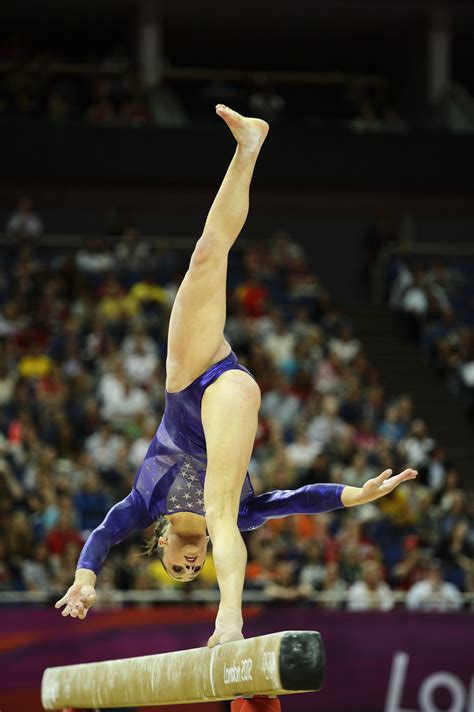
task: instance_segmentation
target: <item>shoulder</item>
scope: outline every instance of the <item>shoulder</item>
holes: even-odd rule
[[[231,397],[240,396],[260,400],[261,394],[259,386],[250,374],[245,371],[237,369],[230,369],[225,371],[207,388],[206,393],[214,394],[217,393]]]

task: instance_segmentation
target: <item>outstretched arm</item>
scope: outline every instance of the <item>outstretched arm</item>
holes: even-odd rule
[[[84,619],[90,606],[95,602],[96,598],[94,587],[98,575],[112,546],[116,545],[123,540],[133,531],[137,529],[144,529],[152,523],[153,519],[148,512],[140,495],[135,489],[128,496],[111,508],[104,520],[90,535],[80,554],[74,582],[65,595],[54,605],[57,609],[65,605],[62,615]]]
[[[390,492],[403,482],[415,478],[418,473],[414,470],[408,469],[398,475],[390,478],[391,470],[387,470],[377,477],[370,480],[361,488],[337,484],[312,484],[293,490],[278,490],[247,498],[241,505],[239,513],[238,526],[241,531],[254,529],[261,526],[269,519],[285,517],[294,514],[316,514],[366,503],[381,497]]]

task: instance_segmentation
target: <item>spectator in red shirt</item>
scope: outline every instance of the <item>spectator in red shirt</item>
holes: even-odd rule
[[[48,548],[51,554],[59,555],[63,555],[68,544],[71,543],[77,544],[81,548],[84,542],[78,532],[74,529],[72,517],[71,513],[67,511],[63,511],[60,515],[59,519],[56,525],[49,533],[47,537],[47,542]]]

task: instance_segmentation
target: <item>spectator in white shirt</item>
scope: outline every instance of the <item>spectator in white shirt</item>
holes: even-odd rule
[[[123,441],[122,437],[113,433],[112,429],[107,423],[103,423],[97,431],[88,436],[85,442],[85,449],[90,455],[95,466],[102,471],[112,470],[116,466]]]
[[[399,450],[406,462],[409,462],[412,467],[417,469],[427,465],[429,459],[429,455],[435,447],[435,441],[428,436],[425,422],[420,419],[415,419],[411,425],[408,436],[400,441]]]
[[[9,237],[24,239],[36,239],[43,233],[43,224],[40,218],[33,210],[32,202],[30,198],[25,196],[18,200],[16,212],[13,213],[7,222],[6,231]]]
[[[99,385],[99,391],[102,401],[101,415],[107,421],[116,423],[118,425],[123,424],[137,416],[148,412],[150,408],[150,400],[148,394],[141,388],[131,384],[121,365],[117,362],[111,372],[105,373],[101,379]]]
[[[80,250],[76,256],[76,266],[81,271],[92,274],[107,272],[115,269],[116,265],[115,257],[110,250],[104,244],[100,238],[90,238],[85,248]]]
[[[345,431],[349,427],[338,417],[339,405],[339,400],[334,396],[327,395],[322,399],[321,414],[315,417],[310,423],[308,429],[308,435],[312,441],[319,445],[321,449],[334,437]]]
[[[406,599],[406,607],[412,610],[437,611],[443,611],[459,610],[462,606],[462,597],[456,586],[451,583],[443,581],[443,573],[441,564],[437,561],[433,561],[428,568],[424,579],[415,583],[408,591]]]
[[[321,452],[321,445],[318,443],[311,440],[306,432],[307,428],[305,424],[300,424],[297,429],[295,441],[286,447],[286,454],[288,462],[293,466],[297,468],[309,468],[317,455]]]
[[[274,325],[274,330],[267,335],[264,341],[264,346],[266,350],[272,357],[278,369],[283,371],[293,361],[295,340],[294,334],[289,330],[282,316],[279,312],[275,312],[273,321]]]
[[[301,407],[301,399],[292,391],[287,377],[282,373],[277,372],[273,377],[271,387],[262,397],[261,415],[265,418],[272,417],[280,422],[284,428],[291,426],[294,422],[297,414]]]
[[[377,561],[365,561],[362,567],[361,579],[353,584],[350,588],[348,594],[348,604],[347,606],[349,610],[390,610],[394,605],[394,597],[388,585],[383,581],[381,567]]]
[[[338,337],[331,338],[328,345],[330,352],[335,353],[344,364],[350,363],[360,351],[361,346],[359,341],[352,337],[351,329],[346,325],[342,325],[339,330]]]
[[[151,351],[147,349],[147,345],[143,336],[137,335],[131,351],[125,356],[124,361],[125,370],[132,383],[145,386],[149,383],[155,370],[159,363],[159,361],[155,351]]]

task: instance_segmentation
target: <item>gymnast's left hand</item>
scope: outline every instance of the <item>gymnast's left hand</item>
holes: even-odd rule
[[[397,487],[404,482],[415,479],[418,473],[415,469],[408,468],[399,474],[392,476],[392,470],[389,468],[376,477],[369,480],[362,487],[344,486],[341,497],[342,504],[346,507],[361,505],[373,501],[390,493]]]
[[[392,470],[388,469],[383,472],[378,476],[367,481],[362,488],[362,498],[366,503],[383,496],[391,492],[402,483],[416,478],[417,474],[418,474],[416,470],[409,468],[399,474],[392,476]]]
[[[242,613],[240,609],[232,608],[220,607],[216,619],[214,634],[209,638],[208,647],[211,648],[218,645],[243,639],[242,629],[243,623]]]

